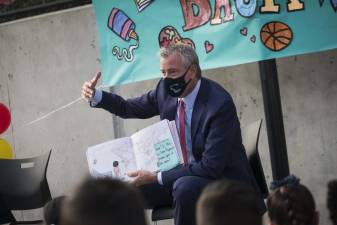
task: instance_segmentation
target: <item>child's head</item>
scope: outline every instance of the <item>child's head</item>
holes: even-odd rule
[[[221,180],[208,185],[203,191],[197,203],[197,224],[200,225],[244,225],[248,224],[255,225],[262,225],[262,219],[259,195],[249,186],[235,181]]]
[[[63,203],[64,205],[65,196],[62,196],[55,198],[46,203],[46,204],[43,209],[43,213],[45,222],[47,225],[53,224],[57,225],[60,224],[60,220],[62,211]]]
[[[327,204],[327,205],[329,212],[331,221],[332,221],[334,225],[337,225],[337,180],[333,180],[328,183]]]
[[[65,215],[62,219],[64,225],[97,225],[95,224],[104,225],[146,225],[145,213],[142,200],[138,190],[134,187],[117,179],[105,178],[87,178],[78,188],[74,196],[67,201]]]
[[[271,187],[272,191],[268,197],[267,202],[268,212],[271,224],[276,225],[318,225],[318,212],[316,211],[314,198],[308,188],[303,185],[299,183],[299,179],[295,176],[291,175],[279,181],[273,182]]]

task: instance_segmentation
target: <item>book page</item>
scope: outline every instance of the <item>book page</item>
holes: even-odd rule
[[[133,180],[125,174],[127,173],[137,171],[137,168],[131,140],[129,137],[124,138],[116,139],[111,141],[105,142],[101,144],[89,147],[86,153],[90,172],[91,175],[95,177],[111,177],[116,178],[127,181]]]
[[[183,160],[182,151],[180,143],[179,135],[177,129],[175,121],[173,120],[174,121],[169,121],[170,130],[172,135],[173,140],[176,147],[177,151],[176,151],[181,164],[183,164]]]
[[[138,168],[148,170],[153,172],[156,171],[165,171],[175,167],[180,164],[180,160],[176,152],[176,148],[169,126],[168,120],[163,120],[139,131],[131,136],[135,152],[135,156]]]

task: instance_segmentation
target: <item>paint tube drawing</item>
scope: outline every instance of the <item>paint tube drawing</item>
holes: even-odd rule
[[[133,61],[134,57],[133,51],[139,47],[139,39],[138,35],[135,30],[135,24],[122,10],[115,8],[113,8],[110,14],[108,21],[108,27],[118,36],[124,40],[128,42],[132,39],[136,41],[136,44],[130,45],[128,49],[123,48],[125,49],[120,50],[119,46],[114,46],[112,50],[112,54],[116,56],[118,60],[122,60],[123,59],[128,62]]]

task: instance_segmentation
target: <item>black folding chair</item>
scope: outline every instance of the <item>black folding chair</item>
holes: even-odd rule
[[[9,210],[25,210],[41,208],[51,199],[51,195],[46,177],[47,169],[51,153],[51,149],[48,153],[37,157],[22,159],[0,159],[0,176],[1,180],[0,185],[0,196],[5,207]],[[14,220],[9,224],[42,224],[44,220],[28,221],[18,221]]]
[[[265,198],[268,196],[269,192],[264,173],[259,154],[258,149],[258,144],[261,126],[262,124],[262,120],[260,119],[250,124],[242,129],[242,141],[245,148],[248,159],[254,175],[261,192],[263,197]]]
[[[263,169],[259,155],[258,150],[258,145],[259,137],[262,121],[261,119],[250,124],[242,129],[242,141],[245,148],[248,159],[261,192],[265,199],[268,195],[268,190]],[[172,205],[167,205],[169,206],[165,206],[155,207],[152,211],[151,219],[156,225],[159,220],[173,219],[173,210]]]
[[[15,219],[13,215],[6,205],[5,204],[2,199],[0,195],[0,224],[5,224],[10,223],[15,221]]]

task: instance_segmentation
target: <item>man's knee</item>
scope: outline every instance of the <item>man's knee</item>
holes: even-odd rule
[[[178,179],[174,182],[173,187],[173,198],[176,200],[193,199],[197,199],[201,192],[203,188],[209,182],[205,182],[205,179],[199,177],[191,176],[186,176]]]

